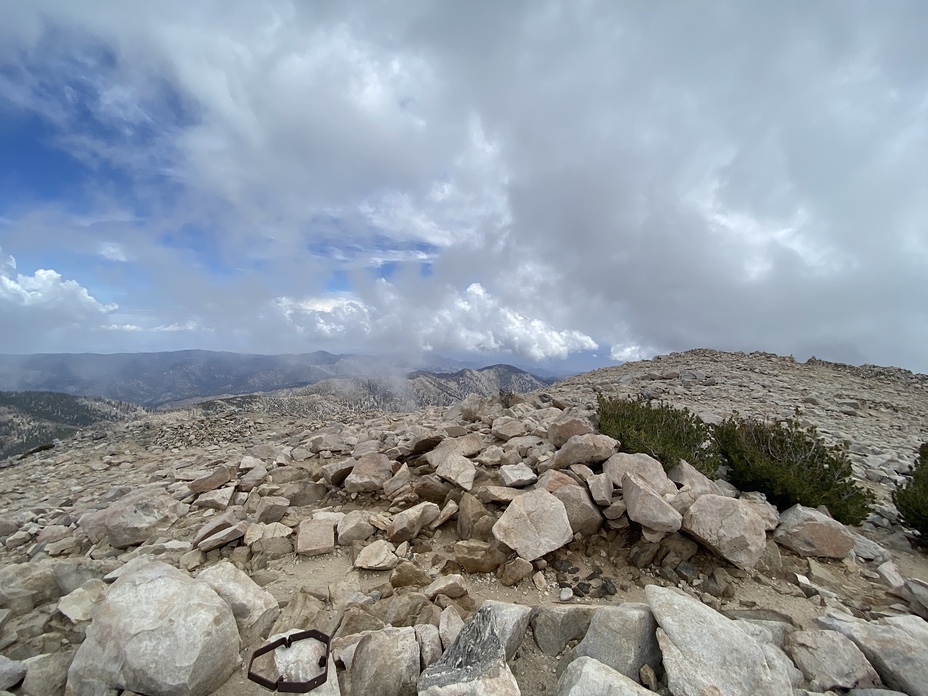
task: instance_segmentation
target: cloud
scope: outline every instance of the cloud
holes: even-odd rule
[[[205,347],[275,351],[345,349],[476,350],[542,361],[609,345],[613,361],[702,346],[896,364],[927,372],[928,309],[921,298],[928,262],[925,240],[928,143],[924,27],[928,10],[920,4],[707,2],[684,8],[648,3],[264,3],[229,7],[228,3],[77,3],[49,1],[16,5],[0,29],[0,113],[29,114],[47,124],[54,145],[89,171],[62,197],[1,210],[7,249],[43,268],[77,268],[88,296],[118,299],[118,310],[82,308],[71,346]],[[35,275],[25,284],[39,284],[47,294],[71,281]],[[32,345],[42,346],[46,329],[37,312]],[[141,328],[89,332],[100,323]],[[77,304],[78,290],[61,291]]]

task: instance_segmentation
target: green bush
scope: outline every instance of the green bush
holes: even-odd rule
[[[780,424],[734,418],[729,418],[713,430],[723,460],[730,466],[729,480],[742,491],[760,491],[781,510],[798,503],[811,507],[825,505],[834,518],[846,524],[857,525],[867,517],[874,498],[871,493],[858,487],[851,478],[851,465],[845,448],[825,445],[814,428],[804,429],[792,419]]]
[[[905,525],[918,532],[920,543],[924,546],[928,546],[928,441],[920,445],[912,477],[904,486],[897,488],[893,495],[893,500]]]
[[[719,457],[708,426],[689,410],[674,408],[664,403],[653,405],[643,397],[632,400],[608,399],[599,394],[598,414],[601,432],[618,440],[622,452],[647,454],[661,462],[665,470],[673,469],[682,458],[710,478],[716,475],[719,462]]]

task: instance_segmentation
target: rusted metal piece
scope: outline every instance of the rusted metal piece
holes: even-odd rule
[[[320,631],[309,629],[284,636],[269,643],[254,651],[249,664],[248,679],[269,690],[284,693],[307,693],[319,687],[327,681],[328,669],[328,661],[330,650],[330,637]],[[325,652],[319,660],[319,667],[323,669],[321,674],[307,681],[294,682],[288,681],[282,676],[273,681],[253,671],[253,666],[255,659],[280,647],[290,648],[292,644],[311,637],[323,644],[325,648]]]

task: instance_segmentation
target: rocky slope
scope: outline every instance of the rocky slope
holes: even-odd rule
[[[106,439],[74,439],[67,451],[42,452],[0,470],[0,687],[22,694],[211,694],[230,696],[264,693],[245,677],[251,652],[272,636],[311,627],[332,636],[328,681],[314,693],[338,694],[738,694],[928,694],[928,563],[900,522],[889,496],[911,467],[916,445],[928,437],[928,379],[903,371],[699,350],[587,373],[502,404],[498,398],[469,397],[453,406],[399,413],[348,411],[312,420],[240,411],[161,413],[108,429]],[[811,509],[776,510],[761,497],[703,477],[683,464],[668,472],[647,456],[616,454],[616,442],[597,432],[594,407],[597,394],[645,395],[688,406],[710,422],[732,412],[773,418],[798,413],[831,440],[849,443],[856,477],[879,496],[876,510],[861,527],[850,529]],[[279,648],[254,664],[267,678],[302,682],[318,673],[321,645],[310,640]]]

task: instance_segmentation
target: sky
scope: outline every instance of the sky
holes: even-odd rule
[[[753,351],[928,370],[928,4],[921,2],[709,0],[703,2],[494,0],[101,2],[74,0],[7,1],[0,26],[0,352],[130,352],[196,348],[258,353],[339,352],[466,355],[538,366],[608,364],[698,347]]]

